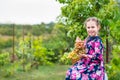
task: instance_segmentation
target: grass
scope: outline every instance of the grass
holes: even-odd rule
[[[56,65],[54,66],[41,66],[37,69],[33,69],[29,71],[26,72],[20,71],[15,72],[14,74],[8,77],[6,77],[2,74],[5,74],[0,72],[0,80],[64,80],[65,78],[66,70],[68,69],[69,65]]]

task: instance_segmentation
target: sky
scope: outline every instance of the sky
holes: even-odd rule
[[[8,23],[23,24],[38,24],[42,22],[46,23],[53,22],[51,21],[55,22],[58,15],[59,16],[61,13],[60,7],[63,6],[57,2],[55,1],[57,0],[0,0],[0,23]]]

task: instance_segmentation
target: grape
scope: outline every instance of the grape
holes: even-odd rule
[[[68,58],[71,59],[72,63],[73,64],[77,62],[79,60],[80,60],[81,57],[78,55],[82,54],[85,54],[85,50],[84,41],[79,41],[81,42],[77,42],[75,43],[73,51],[72,51],[69,53]]]

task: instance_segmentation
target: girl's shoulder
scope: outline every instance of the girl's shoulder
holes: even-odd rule
[[[100,36],[90,36],[86,38],[85,41],[88,42],[92,41],[93,42],[102,42],[102,38],[101,40]]]
[[[102,40],[99,36],[96,36],[92,37],[88,37],[88,39],[86,39],[86,44],[84,44],[90,46],[91,45],[92,46],[96,44],[99,44],[104,47]]]

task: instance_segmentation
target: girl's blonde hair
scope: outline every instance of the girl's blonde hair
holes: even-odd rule
[[[87,22],[91,21],[95,21],[97,26],[100,28],[101,28],[100,24],[100,20],[99,22],[98,18],[94,17],[90,17],[86,19],[84,23],[85,28],[87,23]]]

